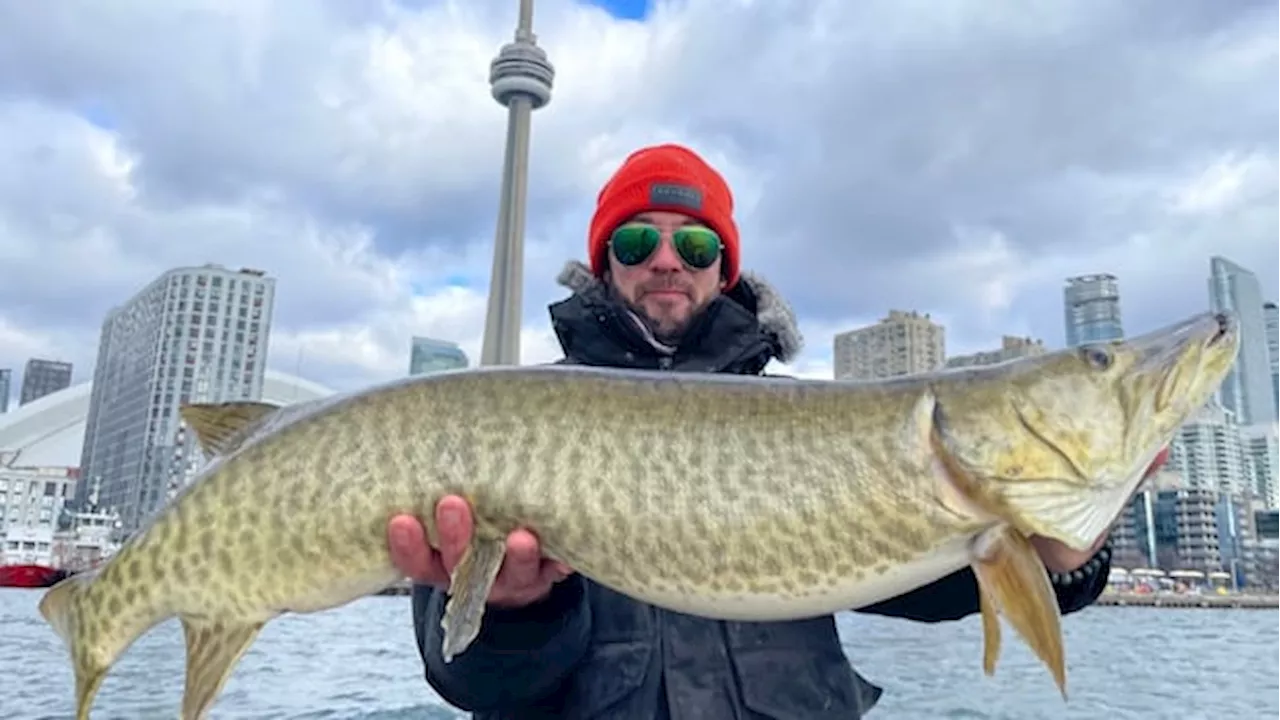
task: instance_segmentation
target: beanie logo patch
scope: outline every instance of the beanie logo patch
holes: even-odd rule
[[[649,203],[653,205],[683,207],[694,211],[701,212],[703,208],[703,193],[696,188],[684,185],[674,184],[655,183],[650,188],[649,197]]]

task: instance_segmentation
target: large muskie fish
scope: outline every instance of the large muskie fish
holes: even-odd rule
[[[464,651],[477,636],[508,532],[521,525],[535,532],[548,556],[621,593],[673,610],[720,619],[781,621],[857,608],[901,594],[971,565],[979,582],[988,674],[995,668],[1001,612],[1047,666],[1066,695],[1058,605],[1045,569],[1027,538],[1035,533],[1083,550],[1109,527],[1178,426],[1210,397],[1234,362],[1240,337],[1230,316],[1203,315],[1139,338],[1060,351],[992,366],[868,382],[677,374],[561,366],[484,369],[415,377],[350,394],[282,408],[251,402],[185,406],[181,415],[213,461],[104,566],[51,587],[39,608],[68,646],[76,677],[77,718],[85,719],[104,674],[135,639],[166,618],[180,617],[188,646],[183,718],[203,718],[235,665],[266,622],[285,612],[313,612],[342,605],[401,579],[389,559],[386,522],[395,514],[411,512],[431,527],[434,506],[447,492],[467,498],[475,516],[475,538],[455,571],[443,624],[446,659]]]

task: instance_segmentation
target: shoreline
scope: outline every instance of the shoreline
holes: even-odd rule
[[[1272,594],[1204,595],[1164,593],[1160,594],[1147,594],[1104,592],[1093,605],[1105,607],[1132,607],[1190,609],[1242,609],[1263,610],[1280,608],[1280,595]]]

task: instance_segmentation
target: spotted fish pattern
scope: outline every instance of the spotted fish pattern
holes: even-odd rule
[[[1108,348],[1106,360],[1075,349],[999,366],[865,383],[649,372],[568,366],[483,369],[413,377],[347,395],[279,409],[247,403],[187,409],[205,446],[218,453],[200,475],[100,570],[71,578],[48,592],[40,610],[69,646],[77,680],[77,718],[86,718],[101,677],[133,640],[167,617],[181,617],[189,641],[183,718],[204,717],[237,660],[265,623],[284,612],[312,612],[341,605],[398,581],[385,540],[388,518],[405,512],[425,519],[430,538],[434,506],[446,493],[464,496],[472,506],[478,540],[499,540],[518,526],[534,530],[548,555],[620,592],[679,611],[726,619],[769,620],[819,615],[864,604],[921,586],[972,562],[969,546],[982,532],[1010,523],[1049,529],[1073,522],[1056,504],[1030,519],[1041,483],[1072,479],[1069,509],[1087,506],[1110,491],[1094,480],[1152,454],[1222,379],[1239,340],[1212,344],[1217,321],[1198,317],[1177,328]],[[1089,467],[1090,452],[1106,460]]]

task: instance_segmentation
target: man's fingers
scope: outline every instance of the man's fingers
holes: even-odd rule
[[[539,580],[541,560],[539,544],[532,534],[524,530],[517,530],[508,535],[506,546],[506,555],[502,569],[496,581],[504,588],[515,590],[535,583]]]
[[[407,577],[428,581],[441,570],[426,542],[425,532],[420,522],[411,515],[400,515],[392,518],[388,525],[388,539],[390,555],[398,570]]]
[[[541,566],[540,575],[542,583],[553,584],[561,581],[570,575],[572,571],[565,565],[561,563],[553,561],[544,561]]]
[[[446,573],[450,573],[460,560],[471,538],[472,530],[472,520],[469,507],[463,498],[455,496],[446,496],[437,505],[435,517],[443,566]]]
[[[542,560],[538,539],[529,531],[521,529],[512,532],[507,539],[504,563],[495,581],[492,598],[505,600],[518,599],[543,586],[562,579],[572,571],[561,563]],[[433,571],[442,576],[440,582],[448,582],[449,575],[465,553],[474,529],[469,506],[463,497],[447,496],[436,505],[435,524],[439,541],[439,568]],[[395,557],[407,557],[414,540],[428,550],[426,560],[415,556],[412,565],[414,570],[422,570],[425,563],[427,573],[433,572],[430,549],[426,545],[422,528],[419,524],[414,530],[417,536],[411,534],[395,539],[405,544],[405,549],[397,551]],[[398,568],[401,561],[396,559]]]

